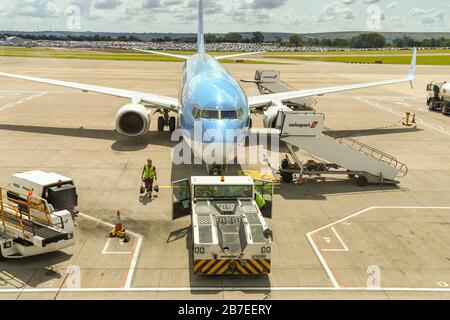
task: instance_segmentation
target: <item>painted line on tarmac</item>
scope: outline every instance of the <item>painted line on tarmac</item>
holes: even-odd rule
[[[0,112],[9,109],[11,109],[29,101],[40,97],[48,93],[46,92],[34,92],[34,94],[25,98],[20,99],[20,100],[10,103],[7,104],[1,107],[0,108]],[[24,92],[23,92],[16,91],[11,93],[15,93],[22,94],[29,93],[33,93],[33,92]],[[1,92],[0,92],[1,95],[3,93]]]
[[[125,279],[124,283],[121,288],[123,289],[127,289],[131,288],[131,285],[139,256],[141,249],[143,240],[143,236],[137,233],[127,230],[128,233],[136,238],[136,244],[132,251],[133,254],[130,259],[130,266],[125,275]],[[82,213],[79,213],[79,215],[87,219],[106,226],[113,228],[115,227],[115,225]]]
[[[73,289],[65,288],[56,288],[17,289],[4,289],[0,290],[0,294],[34,293],[106,293],[110,292],[131,293],[140,293],[179,292],[208,292],[223,291],[227,292],[244,291],[252,291],[257,292],[261,291],[282,292],[365,292],[369,293],[372,292],[376,293],[397,292],[438,293],[450,293],[450,288],[380,288],[348,287],[344,288],[322,287],[167,287],[165,288],[153,287],[151,288],[77,288]]]
[[[370,98],[356,97],[355,99],[359,101],[379,109],[385,111],[403,118],[405,117],[405,113],[404,112],[400,112],[395,110],[390,107],[381,105],[382,104],[371,102],[368,100],[372,98]],[[439,132],[447,135],[450,136],[450,131],[446,130],[444,130],[441,126],[426,122],[422,119],[420,118],[416,118],[417,125],[418,124],[420,124]]]
[[[137,242],[135,248],[133,249],[134,253],[134,254],[131,259],[130,268],[127,276],[126,281],[123,287],[128,289],[131,288],[132,281],[136,267],[138,258],[140,253],[143,239],[143,237],[141,236],[137,238]]]
[[[347,246],[340,236],[337,232],[335,228],[333,227],[331,227],[332,232],[334,233],[337,239],[340,243],[342,247],[341,249],[322,249],[323,252],[350,252],[349,248]]]
[[[105,255],[130,255],[134,253],[132,252],[114,252],[108,251],[109,246],[112,240],[112,238],[109,238],[106,243],[102,251],[102,254]]]
[[[305,235],[314,251],[316,256],[319,260],[324,270],[327,274],[334,288],[341,288],[326,260],[322,254],[314,240],[313,236],[319,232],[330,228],[342,223],[346,222],[351,219],[368,212],[372,210],[381,209],[402,209],[419,210],[423,209],[440,210],[450,210],[450,207],[419,206],[372,206],[341,219],[310,232]]]

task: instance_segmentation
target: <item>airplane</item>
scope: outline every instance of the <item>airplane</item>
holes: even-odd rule
[[[218,56],[214,57],[206,53],[203,15],[204,9],[204,0],[199,0],[198,39],[196,55],[189,56],[144,50],[139,51],[181,59],[185,61],[182,76],[180,93],[178,98],[165,96],[144,92],[41,78],[0,72],[0,76],[52,85],[129,99],[128,104],[120,108],[116,116],[116,130],[121,134],[128,137],[140,137],[146,135],[149,131],[152,115],[156,113],[162,113],[158,118],[158,131],[163,131],[167,126],[172,133],[179,127],[186,133],[187,140],[201,143],[204,148],[219,141],[200,135],[194,133],[196,127],[201,127],[203,133],[213,129],[223,132],[222,139],[224,144],[232,144],[236,143],[236,137],[224,133],[231,129],[240,132],[251,129],[251,112],[256,109],[264,109],[265,126],[272,127],[276,122],[279,111],[286,108],[283,103],[295,99],[329,94],[360,89],[410,82],[415,78],[417,50],[414,50],[408,75],[404,78],[398,79],[294,91],[248,97],[238,83],[225,69],[220,63],[221,60],[261,53],[257,52]],[[171,113],[178,114],[178,119],[171,115]]]

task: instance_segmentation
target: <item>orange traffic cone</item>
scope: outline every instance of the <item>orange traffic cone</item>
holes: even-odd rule
[[[109,237],[112,238],[117,237],[123,239],[125,243],[128,242],[129,242],[129,237],[126,231],[123,227],[123,225],[121,219],[120,210],[118,210],[116,215],[117,221],[113,230],[110,232]]]
[[[120,210],[118,210],[117,213],[116,218],[116,222],[114,230],[117,232],[122,231],[123,229],[122,223],[121,220]]]

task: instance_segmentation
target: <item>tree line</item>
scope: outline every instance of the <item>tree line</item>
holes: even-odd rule
[[[56,41],[86,41],[90,42],[99,41],[110,41],[133,42],[139,42],[143,40],[135,36],[131,35],[127,36],[123,35],[116,37],[100,35],[94,35],[90,36],[86,35],[67,35],[61,36],[55,35],[33,34],[0,34],[0,38],[10,37],[15,36],[27,40],[31,40],[35,41],[39,40]]]
[[[325,38],[303,38],[297,34],[291,35],[291,36],[288,42],[283,42],[280,38],[276,41],[281,45],[291,47],[313,46],[326,47],[368,49],[391,47],[401,48],[422,47],[450,47],[450,39],[442,37],[438,38],[432,38],[421,40],[417,40],[405,35],[403,37],[395,39],[391,42],[388,42],[382,34],[376,33],[368,33],[355,36],[351,39],[337,38],[333,39]]]
[[[251,37],[244,37],[239,33],[231,32],[223,35],[213,34],[205,34],[205,41],[208,43],[252,43],[259,44],[264,43],[275,44],[286,47],[304,47],[302,46],[317,47],[348,48],[363,49],[391,47],[403,48],[414,47],[450,47],[450,39],[442,37],[438,38],[432,38],[421,40],[416,40],[406,35],[400,38],[395,39],[389,43],[382,34],[376,33],[368,33],[357,35],[350,39],[342,38],[325,38],[303,37],[299,34],[292,34],[287,41],[277,37],[275,41],[266,41],[264,34],[261,32],[253,32]],[[122,35],[117,37],[102,35],[66,35],[62,36],[54,35],[30,34],[18,35],[0,34],[0,38],[15,36],[29,40],[71,41],[110,41],[133,42],[142,42],[142,39],[134,35]],[[156,42],[164,42],[195,43],[197,40],[195,36],[187,37],[186,36],[175,38],[167,36],[152,40]]]

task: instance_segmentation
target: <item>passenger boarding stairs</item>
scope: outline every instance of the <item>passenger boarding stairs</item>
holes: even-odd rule
[[[64,240],[69,240],[70,236],[64,229],[64,223],[62,218],[51,213],[51,208],[45,200],[32,196],[25,196],[25,201],[10,198],[7,190],[0,187],[0,237],[4,239],[9,239],[17,241],[26,246],[34,246],[38,248],[44,248],[48,245]]]
[[[394,157],[351,138],[338,137],[336,133],[324,127],[324,115],[315,113],[295,112],[282,111],[279,115],[277,123],[277,129],[281,130],[281,140],[288,144],[288,148],[292,151],[292,145],[326,161],[331,162],[359,176],[363,176],[367,178],[368,182],[375,183],[383,183],[396,182],[396,178],[401,178],[407,175],[408,171],[408,167],[404,164],[400,162]]]

